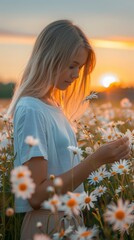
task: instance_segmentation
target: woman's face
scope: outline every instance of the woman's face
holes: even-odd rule
[[[72,84],[79,76],[79,74],[80,70],[85,63],[86,63],[88,55],[88,51],[83,47],[80,47],[77,53],[72,60],[65,70],[61,73],[60,74],[55,87],[60,90],[66,90],[68,86]]]

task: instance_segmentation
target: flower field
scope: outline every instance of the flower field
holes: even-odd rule
[[[34,240],[60,239],[87,239],[114,240],[119,239],[121,240],[134,239],[134,106],[129,99],[125,98],[120,101],[117,106],[113,106],[110,102],[102,104],[98,104],[96,99],[95,103],[93,98],[97,98],[95,94],[88,96],[85,100],[90,102],[89,110],[83,115],[79,121],[75,122],[75,127],[77,130],[78,147],[68,146],[68,151],[71,151],[73,156],[71,164],[73,168],[73,160],[77,154],[80,156],[81,161],[96,151],[101,145],[125,136],[129,138],[131,153],[128,159],[121,159],[117,162],[104,165],[90,174],[84,184],[85,191],[80,194],[71,192],[62,195],[61,192],[64,185],[61,179],[52,175],[49,177],[53,180],[54,187],[50,186],[47,190],[49,192],[50,198],[42,203],[43,208],[50,209],[50,213],[56,214],[60,210],[64,211],[66,217],[60,220],[66,221],[67,228],[62,228],[62,224],[56,220],[58,227],[51,232],[44,233],[42,222],[37,222],[36,228],[38,230],[34,237]],[[30,198],[35,189],[35,184],[31,177],[31,173],[28,168],[24,166],[13,168],[13,162],[15,157],[13,151],[13,125],[11,120],[6,117],[6,108],[1,108],[0,111],[0,240],[19,240],[20,228],[23,216],[14,213],[14,196],[25,199]],[[32,136],[28,136],[25,141],[29,145],[29,149],[40,143],[38,139],[34,139]],[[73,170],[72,172],[72,185],[73,183]],[[70,223],[73,218],[74,224]]]

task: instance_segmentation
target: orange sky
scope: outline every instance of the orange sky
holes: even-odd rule
[[[133,65],[134,61],[134,39],[121,39],[117,40],[113,39],[114,40],[102,39],[90,39],[91,42],[95,50],[97,60],[96,67],[91,77],[91,85],[94,90],[99,89],[101,85],[100,80],[104,74],[110,75],[113,74],[117,76],[117,77],[121,83],[121,85],[125,87],[134,86],[134,69]],[[30,54],[35,40],[35,36],[24,36],[5,34],[0,35],[0,78],[7,82],[11,79],[12,80],[17,81],[21,76]]]

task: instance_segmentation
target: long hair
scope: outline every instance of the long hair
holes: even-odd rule
[[[58,103],[62,105],[63,110],[67,117],[71,120],[77,119],[85,110],[87,106],[87,103],[82,104],[82,101],[85,96],[89,94],[90,86],[90,74],[93,69],[95,65],[95,55],[93,50],[87,38],[81,29],[68,20],[58,20],[47,25],[38,36],[34,45],[32,53],[22,77],[22,78],[16,89],[7,113],[9,115],[13,115],[16,105],[19,99],[23,96],[31,96],[39,99],[44,98],[50,89],[53,89],[53,95]],[[88,52],[88,57],[85,65],[80,71],[79,78],[75,81],[64,91],[59,90],[55,88],[56,79],[60,74],[70,63],[70,61],[77,52],[82,45]]]

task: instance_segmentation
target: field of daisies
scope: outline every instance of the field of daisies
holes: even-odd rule
[[[43,222],[37,222],[36,226],[37,232],[34,236],[33,240],[64,239],[84,240],[88,239],[101,240],[121,240],[134,239],[134,106],[129,99],[125,98],[120,101],[117,106],[113,106],[110,102],[102,104],[97,103],[97,93],[92,93],[87,97],[86,101],[90,101],[90,108],[76,124],[77,130],[78,147],[68,146],[68,151],[71,151],[73,156],[72,161],[73,168],[73,160],[78,153],[82,162],[85,157],[92,154],[98,148],[102,145],[108,142],[119,138],[126,135],[129,139],[131,154],[129,159],[121,159],[113,164],[107,164],[98,169],[90,174],[84,184],[85,191],[80,194],[71,192],[68,192],[64,195],[61,194],[63,183],[61,179],[52,175],[49,177],[53,180],[54,187],[50,186],[46,189],[49,193],[49,200],[42,203],[42,207],[50,210],[50,214],[55,214],[60,210],[64,211],[65,215],[60,221],[56,218],[56,228],[49,232],[49,218],[44,230]],[[13,125],[12,120],[6,117],[6,108],[1,107],[0,112],[0,240],[19,240],[20,234],[20,228],[23,218],[23,214],[14,214],[14,196],[19,197],[27,200],[35,190],[35,184],[32,178],[29,169],[25,166],[14,168],[13,164],[15,157],[13,151]],[[27,136],[25,140],[30,149],[39,143],[39,139],[35,139],[31,136]],[[72,186],[73,184],[73,169],[72,171]],[[62,223],[64,223],[64,228]]]

